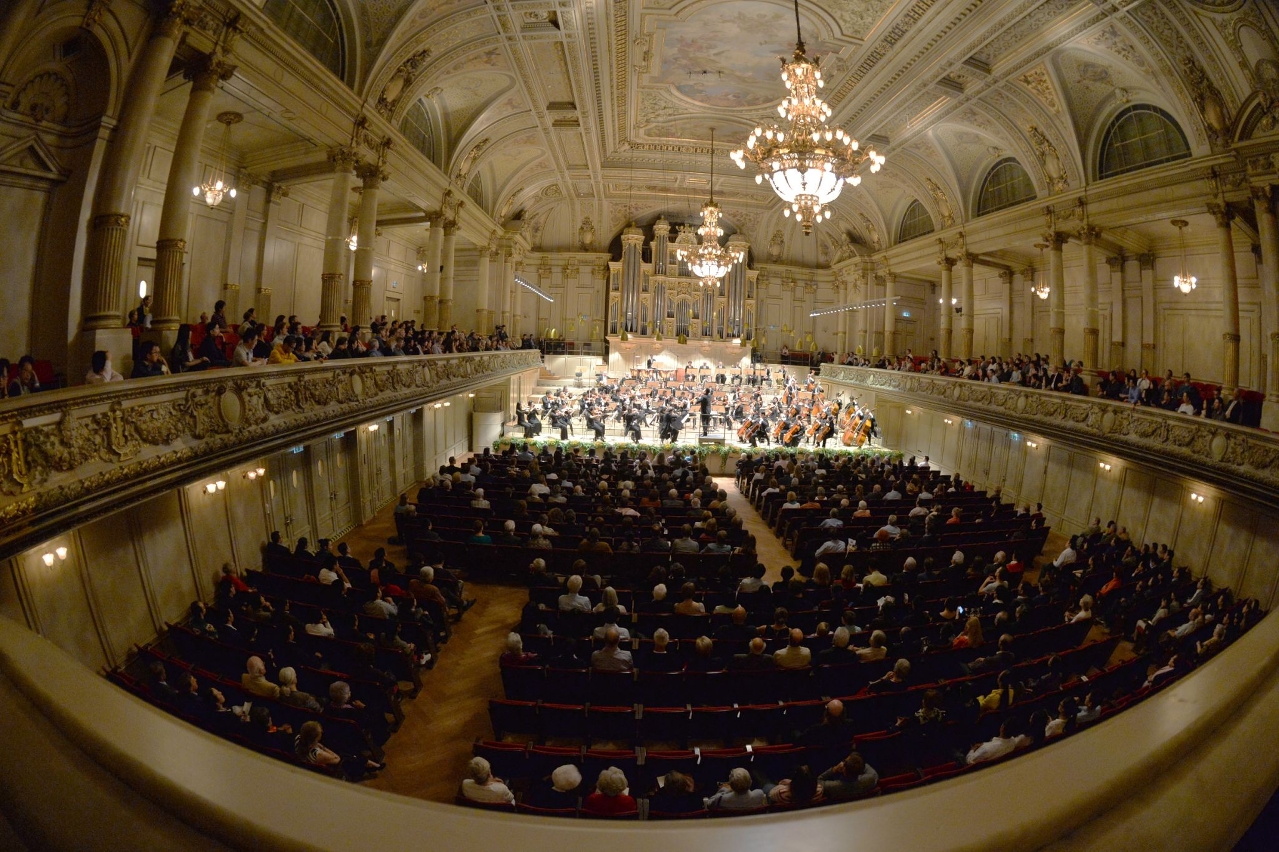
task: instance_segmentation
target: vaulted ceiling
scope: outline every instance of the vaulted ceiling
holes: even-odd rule
[[[981,181],[995,162],[1010,156],[1025,167],[1040,197],[1096,182],[1100,138],[1109,121],[1128,103],[1157,105],[1181,126],[1195,156],[1225,149],[1243,129],[1261,133],[1254,113],[1279,103],[1279,21],[1272,3],[1252,0],[800,0],[800,14],[809,55],[820,54],[835,123],[888,155],[886,169],[843,194],[815,239],[801,237],[775,198],[727,158],[755,125],[773,115],[784,92],[778,58],[794,50],[793,5],[784,0],[341,0],[358,37],[350,40],[356,90],[397,126],[419,105],[429,119],[432,159],[498,221],[522,217],[531,244],[545,250],[576,248],[582,218],[591,218],[601,247],[632,218],[693,218],[708,190],[710,128],[716,128],[716,192],[728,224],[761,246],[781,229],[792,260],[826,266],[851,242],[876,251],[893,243],[905,208],[918,199],[939,227],[970,220]]]

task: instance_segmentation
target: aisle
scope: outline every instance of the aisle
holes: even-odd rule
[[[781,579],[781,567],[796,564],[789,552],[768,526],[743,493],[737,488],[735,476],[714,477],[715,484],[727,493],[729,505],[736,510],[743,521],[743,527],[755,536],[758,561],[763,563],[768,569],[764,579],[770,583]]]

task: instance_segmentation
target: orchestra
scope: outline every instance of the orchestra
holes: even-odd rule
[[[791,448],[803,445],[824,448],[834,439],[836,447],[861,448],[877,433],[873,412],[840,395],[828,400],[816,374],[809,374],[801,385],[788,372],[765,365],[727,369],[722,366],[690,364],[675,371],[637,370],[638,375],[615,379],[602,375],[598,384],[578,394],[563,388],[548,393],[531,406],[516,404],[517,426],[529,438],[538,436],[545,421],[558,430],[563,441],[574,435],[574,419],[581,418],[594,440],[603,440],[609,423],[620,424],[627,439],[639,443],[645,428],[656,428],[659,441],[676,443],[695,405],[703,437],[720,428],[724,436],[755,448],[761,443]]]

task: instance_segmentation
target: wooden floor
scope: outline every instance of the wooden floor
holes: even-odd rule
[[[493,737],[488,714],[488,700],[504,697],[497,661],[507,634],[517,622],[528,597],[525,588],[504,585],[468,583],[468,593],[479,601],[454,628],[451,641],[442,647],[436,667],[423,675],[424,686],[417,698],[404,700],[405,722],[386,745],[387,768],[366,784],[370,787],[437,802],[452,803],[475,739]],[[729,503],[743,519],[743,526],[756,536],[759,561],[768,566],[767,581],[779,580],[781,567],[796,562],[736,486],[732,476],[716,477],[717,484],[727,492]],[[388,558],[400,565],[406,561],[404,547],[387,544],[394,532],[393,504],[383,509],[373,520],[344,536],[354,556],[366,562],[380,545],[387,548]],[[1055,532],[1050,534],[1045,553],[1055,554],[1065,545],[1066,538]]]

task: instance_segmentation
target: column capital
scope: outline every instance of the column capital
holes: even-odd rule
[[[952,270],[957,260],[943,253],[938,256],[937,265],[945,271]]]
[[[230,79],[234,74],[237,67],[216,54],[206,54],[198,59],[189,66],[184,73],[185,78],[191,80],[193,84],[193,91],[214,91],[218,83]]]
[[[1011,286],[1014,273],[1012,269],[1000,270],[999,275],[1000,279],[1007,285]]]
[[[335,172],[352,172],[360,159],[358,151],[354,148],[346,146],[338,146],[330,149],[327,154],[328,162],[332,165]]]
[[[361,163],[355,167],[355,173],[362,181],[365,190],[378,188],[383,181],[389,179],[389,175],[379,164],[373,163]]]
[[[1048,244],[1048,248],[1052,251],[1060,251],[1065,244],[1069,241],[1070,237],[1066,232],[1054,231],[1043,235],[1043,241]]]
[[[1122,256],[1110,256],[1106,258],[1106,262],[1112,273],[1121,273],[1125,262],[1125,258]]]
[[[1155,254],[1148,252],[1138,255],[1138,260],[1142,271],[1146,271],[1153,270],[1155,266]]]
[[[1080,227],[1078,234],[1079,238],[1083,245],[1088,246],[1093,246],[1101,234],[1101,229],[1090,225]]]
[[[458,223],[454,220],[446,220],[441,223],[442,227],[442,234],[444,238],[454,237],[456,235],[458,228]]]
[[[1275,187],[1269,183],[1264,185],[1254,185],[1249,188],[1251,197],[1258,207],[1264,207],[1272,202],[1275,196]]]
[[[963,268],[971,270],[973,267],[976,260],[976,255],[966,251],[961,254],[959,259],[960,263]]]
[[[1228,205],[1219,203],[1212,203],[1207,206],[1207,210],[1214,218],[1218,228],[1228,228],[1234,216]]]
[[[161,18],[157,28],[157,34],[175,40],[180,37],[187,24],[192,11],[191,4],[188,0],[174,0]]]

